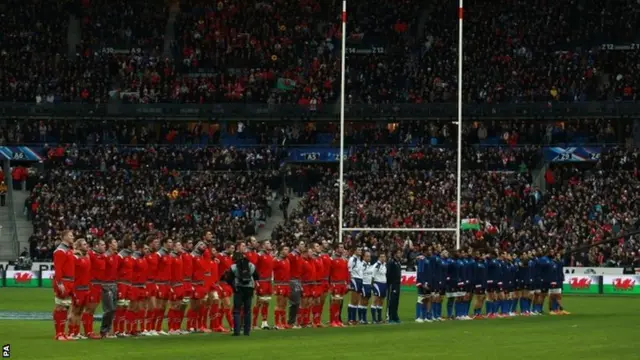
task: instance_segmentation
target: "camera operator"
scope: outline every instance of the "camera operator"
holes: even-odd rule
[[[236,245],[236,250],[233,256],[234,263],[231,267],[228,274],[229,282],[234,286],[234,331],[233,336],[240,336],[240,324],[242,318],[244,335],[249,337],[251,324],[251,316],[252,302],[256,280],[258,280],[258,277],[255,266],[248,261],[245,256],[246,246],[244,242],[241,242]]]

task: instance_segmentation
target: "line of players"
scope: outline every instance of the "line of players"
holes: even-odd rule
[[[239,244],[225,243],[223,252],[215,251],[212,232],[207,232],[201,241],[174,242],[169,238],[151,238],[137,243],[125,237],[119,250],[117,239],[97,240],[91,250],[84,239],[75,240],[72,231],[63,231],[61,243],[54,252],[54,282],[55,306],[53,314],[56,339],[62,341],[90,338],[94,339],[115,337],[173,335],[195,332],[229,332],[222,324],[225,318],[229,328],[233,328],[232,302],[233,290],[223,277],[233,263],[232,256]],[[259,243],[252,237],[245,255],[256,267],[259,279],[256,286],[257,301],[253,310],[253,326],[257,326],[258,314],[262,319],[262,327],[266,329],[271,296],[276,295],[275,318],[275,329],[282,329],[312,326],[323,327],[321,320],[326,298],[331,295],[330,326],[343,327],[340,317],[342,300],[348,291],[349,271],[343,245],[336,246],[331,256],[328,244],[313,244],[309,250],[303,240],[290,252],[288,247],[282,247],[277,257],[273,258],[270,241]],[[99,334],[94,334],[93,315],[102,298],[103,305],[103,325]],[[299,293],[300,299],[295,301],[294,321],[286,321],[287,305],[292,294]],[[108,293],[109,288],[117,288],[117,296],[113,300]],[[112,301],[116,304],[114,314],[109,313]],[[162,326],[166,314],[167,332]],[[186,316],[186,330],[181,328]],[[84,334],[79,330],[82,324]]]
[[[446,250],[441,252],[425,246],[421,254],[417,259],[416,284],[418,296],[416,306],[416,322],[442,321],[448,319],[464,320],[516,316],[542,315],[545,301],[549,295],[549,314],[554,315],[565,315],[570,314],[562,307],[562,285],[564,280],[563,261],[560,254],[551,250],[546,253],[540,250],[534,250],[515,256],[497,250],[492,253],[487,253],[459,251],[451,256]],[[446,319],[442,313],[442,304],[446,298]],[[486,315],[481,315],[484,306]],[[473,317],[468,316],[472,309]]]

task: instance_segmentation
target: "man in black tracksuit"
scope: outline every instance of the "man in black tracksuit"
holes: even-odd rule
[[[401,279],[401,268],[402,250],[396,250],[395,252],[387,264],[387,271],[388,301],[388,319],[390,324],[400,323],[398,313]]]

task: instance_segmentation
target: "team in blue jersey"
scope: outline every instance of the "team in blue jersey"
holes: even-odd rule
[[[499,318],[520,315],[526,316],[543,314],[545,298],[549,296],[549,313],[553,315],[568,314],[562,306],[562,285],[564,280],[563,261],[559,254],[550,251],[546,254],[540,254],[534,251],[523,253],[518,256],[498,251],[486,254],[461,251],[451,254],[446,251],[438,252],[426,247],[416,261],[416,285],[417,289],[416,322],[429,322],[447,319],[465,320],[485,318]],[[446,318],[442,313],[442,304],[446,297]],[[486,312],[483,316],[483,306]]]

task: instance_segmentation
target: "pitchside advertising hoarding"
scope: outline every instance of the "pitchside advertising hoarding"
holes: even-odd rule
[[[568,294],[599,294],[600,289],[599,285],[600,281],[600,276],[588,275],[578,275],[576,276],[566,276],[563,285],[563,293]]]
[[[606,275],[602,277],[603,284],[602,286],[603,290],[603,294],[617,294],[640,295],[640,276],[637,275],[633,276],[608,276]]]

